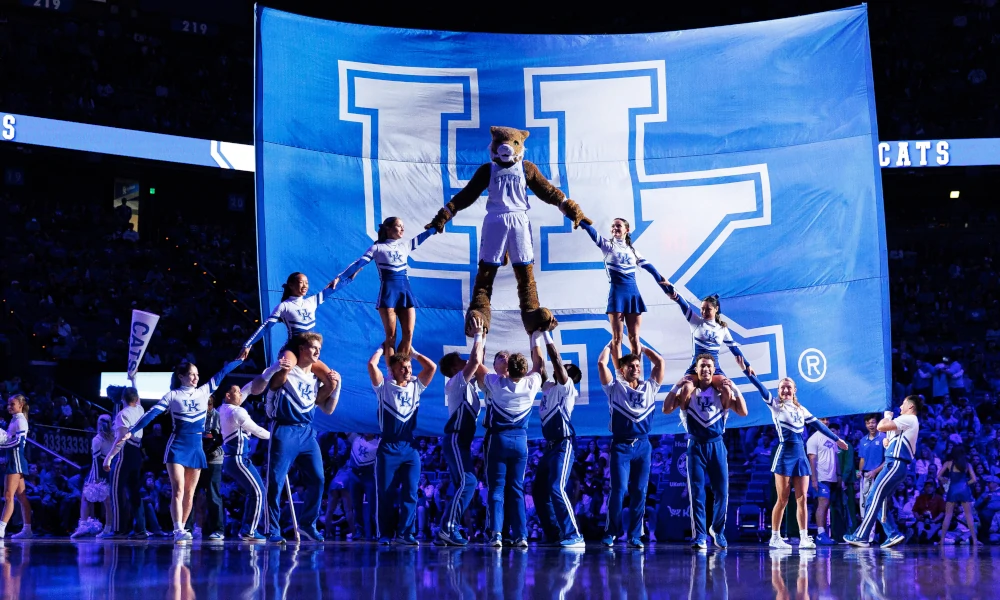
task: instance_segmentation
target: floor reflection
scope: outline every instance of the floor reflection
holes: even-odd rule
[[[306,544],[284,548],[231,542],[176,547],[169,543],[36,540],[28,543],[0,542],[0,598],[78,598],[101,600],[124,598],[217,599],[359,597],[391,600],[500,598],[563,599],[578,598],[635,599],[658,598],[698,600],[735,598],[788,599],[835,598],[873,600],[896,598],[994,598],[994,589],[1000,589],[1000,549],[910,547],[897,551],[838,547],[805,552],[772,550],[762,547],[731,548],[728,552],[694,552],[676,545],[639,551],[591,547],[587,550],[466,548],[406,548],[343,544]]]

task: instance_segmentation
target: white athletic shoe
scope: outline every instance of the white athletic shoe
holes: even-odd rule
[[[190,542],[193,538],[192,534],[184,529],[174,531],[174,539],[175,543],[183,543]]]
[[[11,539],[30,539],[33,537],[33,533],[29,530],[23,530],[13,535],[12,534]]]
[[[816,549],[816,544],[811,536],[800,537],[800,539],[798,546],[799,550],[806,549]]]
[[[790,549],[793,547],[778,536],[772,536],[769,543],[769,548],[782,549]]]

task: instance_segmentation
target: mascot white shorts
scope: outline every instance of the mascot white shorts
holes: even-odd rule
[[[483,223],[479,256],[480,260],[486,263],[494,265],[502,265],[505,253],[509,254],[509,260],[514,265],[533,264],[533,250],[531,225],[526,212],[507,212],[497,214],[487,213]]]

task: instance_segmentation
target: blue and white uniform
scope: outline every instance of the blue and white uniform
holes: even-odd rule
[[[384,242],[376,242],[360,258],[345,269],[338,277],[343,282],[351,281],[365,265],[374,260],[378,268],[381,283],[376,308],[408,309],[416,306],[414,297],[411,291],[408,276],[408,253],[415,251],[419,245],[436,233],[436,229],[429,229],[409,240],[399,239],[389,239]]]
[[[92,458],[92,466],[84,485],[108,481],[108,475],[103,469],[103,463],[104,459],[112,449],[114,445],[114,438],[98,434],[92,438],[91,448]]]
[[[526,213],[529,208],[527,182],[522,162],[519,157],[511,167],[502,167],[494,162],[490,164],[490,180],[487,189],[486,215],[481,233],[480,260],[485,263],[496,266],[502,265],[504,254],[508,254],[513,265],[525,265],[533,263],[533,250],[531,226]]]
[[[401,387],[387,377],[383,377],[381,384],[373,387],[378,401],[378,420],[382,435],[378,447],[375,466],[378,538],[406,537],[412,535],[416,513],[418,483],[421,464],[419,453],[413,444],[414,440],[413,432],[416,426],[421,394],[427,387],[415,378]],[[398,513],[395,507],[398,498]]]
[[[544,383],[540,408],[543,438],[547,441],[536,471],[533,489],[534,503],[544,532],[548,541],[559,541],[580,536],[572,505],[566,493],[566,486],[571,473],[574,457],[575,430],[570,420],[578,393],[572,380],[568,379],[563,385],[553,381]]]
[[[362,435],[351,433],[349,437],[351,448],[348,464],[349,469],[348,486],[353,508],[355,512],[355,533],[372,537],[376,532],[376,497],[375,464],[379,443],[379,438],[368,440]],[[369,519],[364,518],[364,502],[367,498],[369,506]]]
[[[542,376],[536,372],[527,375],[518,381],[492,373],[485,376],[483,385],[486,401],[484,452],[488,487],[487,518],[487,528],[493,536],[502,535],[504,528],[504,511],[505,493],[509,492],[515,504],[512,511],[512,527],[514,539],[527,539],[527,524],[524,497],[524,475],[528,457],[527,440],[527,427],[534,400],[541,388]]]
[[[692,529],[696,537],[708,535],[706,504],[706,482],[712,486],[714,500],[711,532],[724,532],[728,502],[728,455],[723,436],[730,409],[724,408],[720,392],[710,385],[703,390],[696,386],[687,407],[680,409],[680,422],[688,434],[687,455],[688,488]]]
[[[712,356],[715,364],[715,374],[724,374],[719,365],[718,355],[723,344],[728,347],[733,356],[744,358],[746,367],[750,367],[750,363],[740,349],[738,343],[734,340],[728,327],[723,327],[714,321],[705,320],[701,315],[700,310],[677,293],[675,302],[679,305],[685,318],[688,322],[692,333],[693,343],[692,362],[685,374],[691,375],[695,373],[696,358],[701,354],[708,354]]]
[[[305,488],[302,511],[296,513],[302,530],[309,532],[315,531],[315,525],[318,518],[324,482],[322,455],[312,424],[320,382],[313,373],[295,365],[288,371],[284,385],[277,390],[268,390],[265,397],[265,411],[271,422],[271,436],[268,453],[267,487],[266,491],[268,517],[267,528],[270,535],[280,532],[280,499],[284,489],[287,474],[292,464],[296,465]],[[341,385],[333,393],[339,394]]]
[[[138,421],[130,430],[133,434],[147,426],[159,415],[169,410],[172,420],[173,429],[167,443],[164,459],[165,464],[178,464],[188,468],[201,469],[208,468],[202,442],[208,403],[226,375],[240,365],[242,361],[237,360],[227,364],[205,384],[197,388],[186,386],[171,390]]]
[[[783,402],[772,394],[754,375],[745,374],[758,390],[769,409],[777,432],[779,445],[771,467],[773,473],[788,477],[811,476],[811,467],[803,444],[803,435],[806,426],[811,426],[835,443],[841,439],[815,417],[802,405],[797,406],[791,401]]]
[[[916,447],[919,430],[919,419],[914,415],[901,415],[893,420],[897,429],[887,433],[888,444],[885,451],[885,466],[879,473],[866,501],[866,507],[860,524],[854,535],[861,540],[868,540],[877,520],[881,522],[884,532],[890,539],[900,533],[889,508],[895,491],[904,482],[909,466],[916,456]]]
[[[471,446],[476,430],[478,417],[481,411],[481,404],[478,387],[476,380],[467,381],[461,371],[447,381],[445,388],[445,397],[449,412],[449,418],[446,424],[442,450],[448,466],[454,492],[453,497],[442,514],[441,528],[449,534],[454,532],[470,503],[478,483],[473,468],[474,464],[471,455]]]
[[[134,429],[146,413],[138,401],[135,405],[122,408],[115,417],[112,427],[116,439],[128,432],[133,431],[132,435],[124,444],[119,453],[112,450],[110,454],[111,460],[106,455],[104,462],[110,466],[110,478],[111,520],[115,534],[125,534],[129,533],[144,534],[146,530],[145,512],[143,508],[141,494],[141,481],[144,459],[141,449],[143,429]]]
[[[249,459],[249,439],[251,435],[263,439],[270,439],[270,433],[255,423],[244,407],[225,403],[218,410],[223,441],[223,473],[234,480],[245,491],[246,499],[240,531],[241,536],[251,535],[257,531],[264,511],[264,484],[257,469]]]
[[[611,495],[608,502],[608,519],[604,536],[614,538],[627,534],[629,540],[640,540],[642,531],[651,461],[651,446],[648,439],[655,411],[655,397],[661,385],[651,380],[640,380],[635,388],[620,380],[616,373],[613,381],[602,387],[609,399],[610,427],[612,438],[610,453]],[[630,519],[627,525],[622,522],[622,507],[627,488],[630,499]]]
[[[5,435],[0,440],[0,447],[3,451],[6,458],[5,475],[27,473],[28,465],[25,454],[28,425],[27,418],[21,412],[12,416]]]
[[[255,343],[262,338],[266,331],[279,322],[286,326],[289,340],[294,335],[314,330],[316,322],[316,314],[318,309],[335,291],[330,288],[325,288],[319,293],[306,297],[292,296],[284,300],[274,309],[270,315],[244,344],[243,349],[249,349]]]
[[[592,225],[581,223],[581,227],[587,232],[598,247],[603,252],[605,268],[610,284],[606,313],[640,314],[646,311],[646,307],[640,295],[635,276],[637,266],[647,270],[659,283],[663,278],[656,269],[633,247],[618,239],[607,239],[601,236]]]

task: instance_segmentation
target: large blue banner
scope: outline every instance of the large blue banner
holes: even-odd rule
[[[718,292],[726,320],[763,381],[773,390],[785,375],[796,379],[799,399],[818,416],[882,410],[890,391],[887,265],[866,10],[860,7],[790,19],[693,31],[617,36],[496,35],[382,28],[324,21],[258,7],[256,54],[256,126],[258,231],[261,301],[265,315],[280,302],[281,284],[292,271],[304,271],[317,291],[373,244],[377,224],[388,215],[403,218],[408,236],[417,234],[489,158],[491,124],[529,130],[526,156],[606,234],[615,216],[633,223],[633,245],[691,301]],[[608,284],[600,250],[553,207],[535,200],[530,211],[539,298],[561,321],[554,335],[566,359],[579,363],[584,377],[573,419],[579,434],[606,435],[610,416],[595,361],[611,337],[606,311]],[[476,271],[484,197],[410,255],[410,278],[418,304],[414,347],[435,360],[449,351],[469,352],[462,324]],[[319,428],[377,432],[376,403],[364,365],[384,336],[375,305],[380,280],[373,264],[317,310],[317,328],[326,337],[322,359],[344,375],[344,391],[335,415],[318,419]],[[640,337],[668,360],[664,394],[692,360],[691,332],[680,310],[645,272],[636,275],[646,306]],[[487,356],[500,349],[528,352],[512,271],[505,266],[497,276]],[[423,435],[440,435],[447,417],[441,376],[437,376],[422,399],[417,427]],[[750,417],[730,419],[730,427],[770,423],[768,412],[725,350],[721,364],[748,395]],[[678,432],[678,416],[656,414],[656,432]],[[270,330],[270,356],[286,338],[283,326]],[[535,413],[531,433],[541,430]]]

